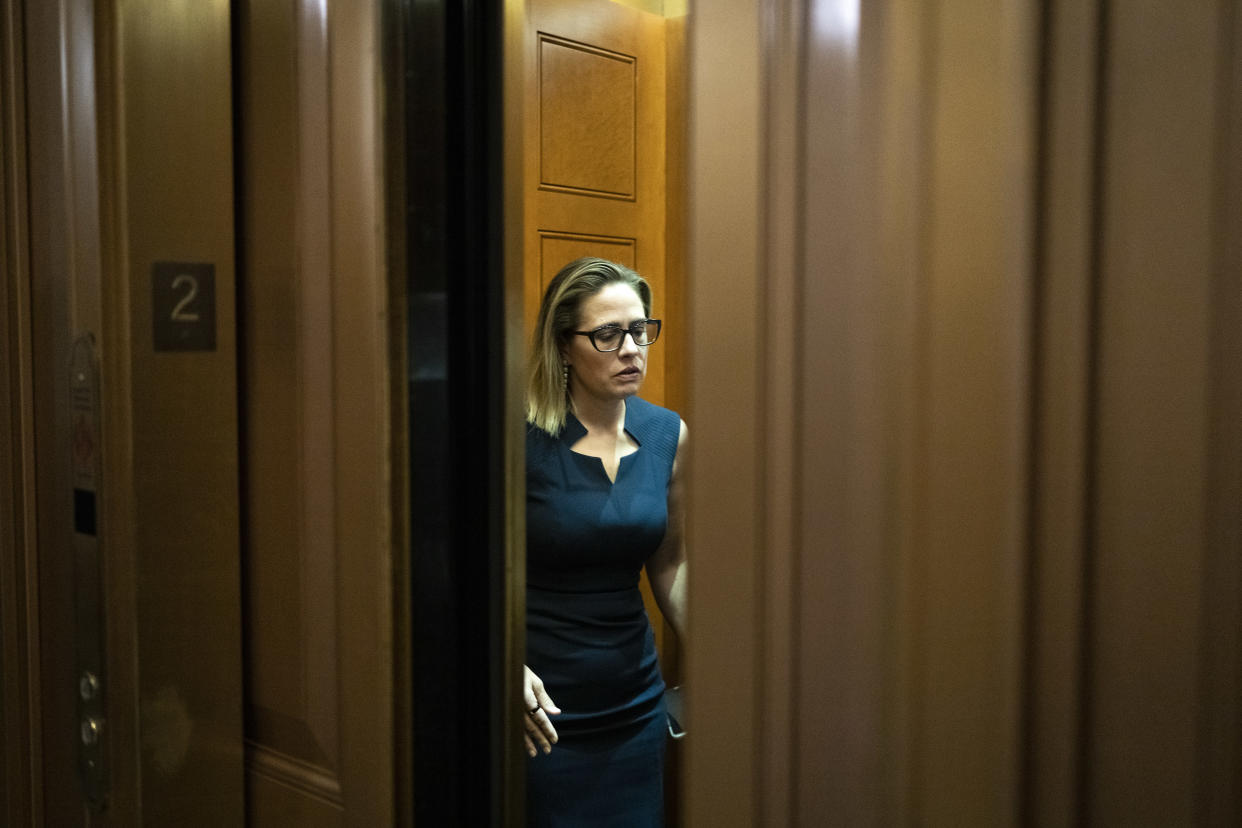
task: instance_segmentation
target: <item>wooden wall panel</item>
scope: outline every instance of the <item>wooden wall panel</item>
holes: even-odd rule
[[[388,277],[384,258],[379,95],[378,8],[307,2],[290,4],[239,3],[243,216],[243,380],[244,446],[248,819],[256,825],[386,824],[396,814],[395,773],[394,595],[391,577],[399,547],[392,534],[391,382],[396,375],[389,367]],[[351,89],[349,96],[333,96],[340,84]]]
[[[691,422],[698,429],[691,481],[690,548],[712,550],[696,568],[691,590],[689,824],[1233,824],[1237,819],[1239,447],[1238,135],[1239,7],[1235,1],[1195,6],[1152,0],[1137,10],[1109,4],[866,4],[738,2],[696,8],[691,30]],[[728,311],[754,315],[764,339],[735,342]]]
[[[523,161],[525,257],[525,315],[528,330],[532,329],[546,279],[572,258],[555,263],[546,255],[620,255],[652,284],[656,318],[665,306],[665,43],[663,18],[600,0],[541,0],[528,4],[525,48],[525,157]],[[663,404],[665,359],[659,344],[650,352],[643,398]],[[571,247],[549,246],[547,238],[579,240]],[[617,244],[632,245],[629,251],[618,251]]]
[[[71,31],[98,50],[93,61],[71,48],[73,74],[98,71],[98,82],[86,94],[93,108],[98,94],[98,176],[77,176],[78,193],[98,206],[103,250],[100,265],[102,416],[101,545],[105,555],[108,673],[104,680],[112,733],[112,786],[107,819],[130,823],[237,822],[243,818],[240,579],[238,550],[237,353],[235,348],[234,213],[230,11],[221,5],[174,6],[147,2],[94,4]],[[159,351],[152,331],[160,321],[152,287],[155,262],[206,262],[215,274],[214,346],[200,351]],[[90,318],[78,304],[78,324]]]
[[[1208,484],[1211,355],[1215,190],[1220,51],[1213,48],[1222,23],[1220,7],[1149,2],[1108,15],[1102,157],[1098,340],[1095,389],[1092,596],[1088,661],[1087,797],[1083,804],[1091,820],[1106,824],[1146,821],[1166,824],[1195,823],[1200,669]]]
[[[315,210],[311,186],[327,184],[325,136],[300,129],[325,114],[322,66],[323,46],[312,35],[323,22],[291,5],[243,4],[238,7],[242,49],[240,119],[243,138],[243,398],[246,518],[243,539],[245,548],[247,740],[249,746],[250,814],[260,823],[274,802],[286,799],[285,814],[300,802],[299,820],[321,823],[341,810],[339,717],[340,695],[336,672],[337,622],[332,496],[332,382],[327,260],[322,251],[329,230],[323,209]]]
[[[39,728],[38,614],[32,328],[30,314],[30,251],[27,245],[30,224],[27,161],[26,40],[20,6],[9,2],[0,11],[0,193],[0,365],[0,660],[0,800],[0,820],[12,825],[39,824],[43,822],[41,792],[35,780],[42,761],[42,735]]]
[[[589,255],[600,256],[631,268],[635,267],[635,239],[539,231],[540,247],[539,258],[540,290],[545,290],[548,283],[565,264],[580,257]]]
[[[1214,192],[1209,418],[1207,427],[1208,463],[1203,605],[1203,619],[1199,630],[1201,651],[1199,696],[1196,819],[1203,824],[1227,824],[1242,819],[1242,713],[1242,576],[1242,456],[1242,304],[1242,4],[1223,4],[1218,26],[1217,99]]]
[[[540,33],[538,45],[539,74],[540,188],[633,200],[636,194],[637,93],[636,57]]]
[[[761,354],[762,284],[757,278],[762,252],[759,228],[764,200],[761,72],[763,55],[757,35],[758,10],[751,2],[733,0],[695,8],[688,39],[691,77],[687,174],[690,204],[687,309],[690,365],[687,420],[695,441],[688,490],[688,555],[695,567],[689,582],[689,623],[691,646],[687,648],[687,715],[686,788],[686,825],[695,826],[759,825],[759,796],[783,794],[784,790],[760,790],[760,705],[764,610],[760,589],[765,478],[761,442],[764,413],[759,404],[764,378],[757,356]],[[721,124],[730,124],[728,141],[719,140]]]

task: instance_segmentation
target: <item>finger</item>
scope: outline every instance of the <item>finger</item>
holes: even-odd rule
[[[546,694],[539,679],[531,674],[525,683],[523,696],[526,710],[529,711],[535,708],[542,706],[538,698],[538,694]]]
[[[527,715],[524,720],[528,738],[534,742],[537,747],[545,753],[549,753],[551,749],[551,744],[541,725],[534,721],[533,717]]]
[[[536,710],[534,713],[528,714],[528,718],[536,725],[543,736],[553,744],[557,742],[559,737],[554,727],[543,710]]]
[[[532,758],[536,757],[538,753],[529,735],[524,733],[524,739],[528,755]]]
[[[535,693],[538,706],[548,713],[554,715],[562,712],[547,693],[541,681],[535,689]],[[531,707],[536,706],[532,704]]]

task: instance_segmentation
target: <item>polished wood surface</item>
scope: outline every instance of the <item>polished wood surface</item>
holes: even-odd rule
[[[326,210],[314,200],[313,192],[326,190],[329,180],[327,141],[319,126],[327,115],[323,44],[316,40],[326,21],[304,7],[243,2],[239,7],[239,112],[243,174],[242,324],[245,511],[246,673],[248,816],[256,824],[277,824],[281,818],[309,825],[339,823],[344,805],[340,777],[339,681],[336,674],[338,600],[333,576],[336,564],[334,543],[331,344],[329,228]]]
[[[389,361],[388,276],[383,244],[382,148],[376,110],[379,72],[377,9],[359,6],[239,3],[239,66],[244,238],[242,292],[245,511],[247,816],[252,825],[390,824],[395,818],[394,592],[391,579],[403,545],[392,535],[392,417]],[[344,84],[352,94],[334,97],[333,90]]]
[[[161,4],[65,4],[71,24],[64,29],[72,116],[69,123],[79,161],[69,167],[76,198],[72,233],[76,246],[70,304],[47,312],[68,315],[69,332],[93,330],[99,343],[102,398],[100,523],[107,664],[105,677],[110,790],[107,818],[118,823],[202,819],[232,822],[241,818],[240,596],[237,551],[236,357],[233,334],[233,207],[232,160],[229,18],[226,8],[203,6],[181,13]],[[215,268],[215,345],[207,351],[157,352],[154,348],[153,266],[158,261],[204,262]],[[61,809],[74,803],[51,793],[60,782],[49,778],[49,800]],[[64,645],[53,638],[43,639],[45,655]],[[58,373],[49,365],[45,376],[53,385]],[[64,520],[52,509],[49,520]]]
[[[568,261],[586,254],[615,259],[636,269],[651,283],[655,296],[654,316],[659,317],[668,301],[665,295],[665,24],[663,18],[602,0],[538,0],[527,4],[525,86],[525,253],[527,330],[531,331],[546,282]],[[652,349],[642,396],[658,404],[664,404],[664,354]]]
[[[1141,12],[1111,4],[845,4],[736,2],[697,6],[691,24],[691,412],[697,435],[692,475],[691,549],[712,549],[692,579],[687,812],[688,825],[821,824],[1231,824],[1237,821],[1239,396],[1238,347],[1238,4],[1144,3]]]
[[[31,320],[27,311],[31,293],[29,251],[25,242],[29,229],[25,58],[26,47],[19,5],[9,3],[0,12],[0,122],[4,127],[0,145],[0,332],[0,440],[0,655],[3,665],[0,694],[0,820],[13,825],[36,824],[42,820],[42,796],[36,781],[42,760],[42,735],[39,722],[38,616],[33,365]]]
[[[57,2],[5,4],[4,131],[32,136],[24,171],[13,154],[21,144],[4,142],[4,401],[4,527],[4,804],[7,824],[393,824],[396,810],[395,638],[393,574],[404,546],[390,519],[400,485],[392,464],[391,335],[402,322],[388,311],[378,5],[304,3],[234,27],[229,4]],[[74,767],[77,726],[67,375],[69,345],[84,330],[99,344],[102,397],[100,527],[104,582],[107,808],[99,814],[85,810]],[[153,263],[168,260],[211,263],[215,276],[215,342],[204,351],[159,351],[154,343]],[[231,50],[234,31],[268,60],[258,75]],[[243,203],[239,277],[234,276],[234,195]],[[12,94],[20,76],[34,98],[19,119]],[[254,705],[243,716],[243,637]],[[25,30],[20,51],[11,35],[18,12]],[[244,125],[234,159],[234,116]],[[234,72],[244,99],[233,108]]]

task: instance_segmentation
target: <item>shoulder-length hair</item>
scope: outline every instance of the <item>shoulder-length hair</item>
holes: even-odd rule
[[[608,285],[614,283],[623,283],[633,288],[641,300],[645,314],[651,316],[652,294],[649,284],[633,270],[622,265],[596,257],[584,257],[565,265],[550,282],[544,294],[533,335],[528,365],[527,421],[553,435],[559,434],[564,426],[569,408],[569,387],[565,380],[562,350],[572,332],[579,328],[581,303]]]

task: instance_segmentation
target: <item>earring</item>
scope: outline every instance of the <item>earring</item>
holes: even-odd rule
[[[563,363],[562,380],[562,388],[567,390],[568,386],[569,374],[569,363]]]

